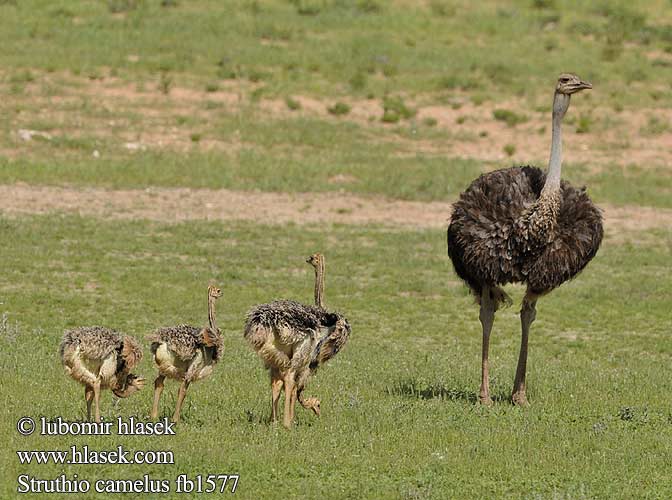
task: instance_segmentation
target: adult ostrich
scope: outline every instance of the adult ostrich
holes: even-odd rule
[[[447,233],[448,253],[457,274],[470,288],[480,306],[480,321],[482,325],[482,379],[479,397],[481,403],[490,405],[488,352],[490,335],[496,310],[504,303],[510,306],[511,300],[499,286],[511,283],[525,283],[527,288],[520,313],[522,332],[520,351],[511,399],[515,405],[527,405],[525,379],[530,325],[535,320],[537,299],[578,274],[597,253],[603,234],[601,211],[591,202],[584,188],[578,189],[561,180],[561,123],[570,103],[571,95],[584,89],[591,89],[592,85],[573,74],[560,74],[554,94],[552,120],[552,140],[548,172],[529,166],[502,169],[485,174],[473,181],[455,204]]]

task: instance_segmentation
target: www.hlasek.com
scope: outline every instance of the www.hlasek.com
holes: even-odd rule
[[[180,474],[173,479],[153,478],[146,474],[137,479],[99,479],[92,481],[81,478],[76,473],[69,477],[63,474],[55,478],[45,479],[22,473],[17,479],[17,493],[85,493],[92,491],[110,493],[235,493],[239,479],[239,474],[199,474],[191,476]],[[65,450],[16,450],[20,465],[39,464],[72,465],[120,464],[175,464],[173,452],[168,450],[128,450],[121,446],[103,450],[91,449],[87,444],[80,447],[74,445]],[[42,416],[37,422],[30,417],[23,417],[17,423],[17,431],[25,437],[36,432],[39,424],[39,434],[43,436],[84,435],[175,435],[174,424],[166,418],[158,422],[145,422],[132,417],[127,420],[118,417],[116,421],[95,423],[91,422],[65,421],[59,417],[51,421]]]

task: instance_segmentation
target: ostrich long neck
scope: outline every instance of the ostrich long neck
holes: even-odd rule
[[[324,261],[320,260],[315,268],[315,287],[314,291],[315,305],[321,308],[324,308]]]
[[[208,311],[209,327],[213,332],[217,332],[215,313],[215,302],[216,298],[210,294],[208,297]]]
[[[562,120],[569,105],[570,96],[556,92],[554,96],[553,106],[552,129],[552,142],[548,170],[545,184],[542,191],[542,195],[551,195],[559,191],[560,187],[562,160],[562,129],[561,131]]]

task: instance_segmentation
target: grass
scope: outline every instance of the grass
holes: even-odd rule
[[[108,222],[76,217],[43,216],[4,220],[2,230],[12,244],[4,254],[6,272],[0,279],[8,321],[1,340],[0,367],[17,375],[0,381],[5,399],[1,430],[8,440],[3,452],[3,496],[11,495],[17,473],[30,473],[47,479],[61,473],[56,466],[18,466],[12,449],[64,449],[74,443],[102,449],[122,444],[131,449],[171,449],[175,454],[177,466],[84,466],[65,471],[88,478],[142,476],[169,478],[180,472],[239,472],[241,498],[309,496],[374,498],[581,496],[589,498],[665,497],[672,493],[666,480],[672,416],[662,394],[670,389],[669,377],[659,367],[668,357],[670,259],[670,232],[649,234],[650,245],[641,246],[635,238],[606,244],[590,267],[577,279],[542,300],[533,330],[529,371],[530,409],[520,410],[503,401],[511,387],[518,341],[518,321],[514,308],[499,312],[492,341],[493,391],[499,401],[491,410],[474,404],[478,382],[479,326],[472,300],[450,272],[442,239],[435,231],[393,231],[372,227],[273,227],[209,222],[172,225],[141,222]],[[204,286],[211,279],[225,290],[218,317],[225,332],[225,357],[211,378],[192,387],[177,437],[22,438],[12,428],[23,414],[82,418],[84,407],[81,388],[64,377],[55,352],[63,328],[99,322],[142,336],[158,325],[205,321]],[[282,296],[310,301],[312,276],[301,257],[318,248],[329,254],[328,303],[350,317],[354,335],[344,351],[311,382],[309,392],[322,398],[323,416],[319,421],[300,409],[297,429],[288,432],[266,425],[268,386],[266,375],[241,336],[244,313],[252,304]],[[109,393],[103,399],[103,415],[146,416],[152,391],[146,390],[113,410]],[[164,396],[163,414],[169,416],[177,388],[171,383]],[[146,357],[138,371],[151,378],[151,361]],[[34,397],[48,387],[50,398]],[[34,374],[36,360],[41,360],[40,375]]]
[[[162,7],[160,1],[54,2],[46,7],[36,0],[0,3],[0,14],[6,21],[0,29],[0,42],[6,49],[0,56],[0,67],[72,72],[80,75],[112,67],[120,76],[130,79],[165,72],[179,80],[186,75],[198,75],[202,86],[218,78],[229,78],[233,74],[265,83],[272,94],[302,93],[337,96],[351,87],[353,75],[370,75],[364,80],[357,76],[352,87],[365,87],[379,96],[397,91],[419,93],[435,90],[436,84],[448,75],[462,75],[449,87],[469,89],[476,84],[493,96],[495,92],[513,93],[545,88],[567,60],[572,62],[572,70],[600,83],[608,92],[630,82],[635,73],[646,80],[665,80],[667,68],[647,64],[644,53],[653,49],[663,49],[670,43],[670,13],[652,0],[629,8],[622,2],[602,2],[599,9],[581,4],[536,8],[531,1],[511,1],[504,7],[493,1],[476,4],[437,1],[415,8],[380,2],[351,0],[298,2],[233,0],[226,5],[208,0],[177,3],[170,8]],[[617,98],[644,105],[646,96],[626,92]],[[543,41],[551,37],[563,50],[549,50]],[[589,36],[596,37],[596,43],[585,43]],[[616,52],[606,49],[613,46],[620,47]],[[487,48],[498,47],[497,54]]]
[[[83,151],[82,156],[74,159],[56,157],[50,160],[0,160],[0,183],[26,182],[32,184],[93,185],[111,188],[136,188],[149,186],[211,188],[294,192],[313,191],[345,191],[365,195],[382,195],[393,198],[423,201],[453,200],[479,173],[503,167],[507,164],[419,155],[400,158],[392,156],[385,147],[354,150],[310,146],[310,131],[306,134],[302,150],[307,153],[300,159],[288,153],[284,145],[269,150],[246,148],[229,158],[214,153],[190,152],[179,155],[154,151],[124,151],[122,159],[114,156],[118,151],[99,148],[102,156],[94,161],[90,156],[99,144],[92,140],[64,140],[44,148],[71,151]],[[571,164],[563,166],[563,177],[578,186],[587,185],[591,195],[597,202],[619,205],[645,205],[672,209],[672,178],[665,167],[641,167],[635,164],[624,166],[613,165],[598,169],[582,164]],[[335,184],[329,180],[339,175],[355,178],[357,182],[346,184]],[[288,139],[301,146],[301,137],[291,138],[291,130],[286,130]],[[187,137],[190,143],[202,139],[200,134],[194,133]],[[505,150],[507,155],[519,152],[510,143]],[[543,165],[546,160],[540,159],[536,165]]]

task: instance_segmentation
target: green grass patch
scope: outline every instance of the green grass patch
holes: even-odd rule
[[[68,467],[64,473],[90,479],[128,477],[172,478],[177,474],[240,472],[240,498],[286,498],[302,494],[327,498],[520,497],[563,495],[596,498],[670,497],[667,457],[672,450],[672,413],[661,394],[670,390],[669,376],[660,367],[669,357],[670,233],[649,233],[646,239],[626,236],[618,245],[608,240],[583,274],[540,301],[531,339],[527,381],[531,408],[522,411],[507,404],[520,339],[517,307],[498,311],[491,343],[492,390],[498,401],[491,410],[474,404],[479,381],[480,333],[477,307],[452,272],[445,254],[444,231],[394,231],[372,227],[277,227],[211,222],[172,225],[52,216],[2,220],[0,228],[8,244],[3,249],[0,365],[6,374],[0,381],[4,401],[1,429],[4,436],[2,497],[13,497],[20,472],[50,479],[64,471],[55,465],[18,466],[14,449],[65,449],[74,444],[92,448],[167,449],[175,452],[176,466],[102,465]],[[83,390],[64,375],[56,353],[62,330],[76,325],[105,324],[141,338],[157,326],[186,322],[198,325],[206,321],[205,288],[211,279],[224,288],[217,315],[225,337],[225,355],[212,377],[190,387],[177,436],[169,438],[131,437],[21,437],[13,429],[17,419],[25,415],[80,419],[84,414]],[[347,315],[354,331],[346,348],[309,383],[308,392],[321,398],[323,415],[319,420],[299,407],[297,427],[291,432],[267,425],[269,383],[260,363],[241,337],[245,311],[254,304],[281,297],[312,301],[312,272],[302,259],[317,249],[327,254],[327,304]],[[147,416],[151,402],[151,382],[145,390],[114,407],[109,392],[102,399],[103,416]],[[161,415],[171,414],[177,386],[169,383],[163,397]],[[154,369],[147,354],[138,371],[151,379]],[[515,287],[512,292],[517,301],[523,292]]]
[[[156,78],[162,73],[176,79],[191,74],[203,87],[220,78],[242,78],[267,84],[270,95],[309,94],[340,96],[347,89],[370,92],[376,95],[431,92],[441,88],[514,94],[548,92],[558,71],[571,61],[571,70],[601,85],[603,99],[634,81],[666,84],[668,68],[647,63],[646,52],[665,49],[672,39],[672,18],[653,1],[640,2],[634,7],[604,1],[598,5],[519,1],[463,4],[438,0],[418,6],[369,0],[271,0],[265,1],[233,0],[223,3],[212,0],[173,2],[124,0],[57,2],[46,9],[39,0],[0,3],[0,42],[5,49],[0,56],[0,67],[13,68],[17,88],[31,82],[32,71],[66,71],[82,75],[102,75],[112,71],[123,78]],[[639,92],[620,92],[620,97],[633,104],[653,103],[654,99]],[[161,92],[170,91],[170,80],[160,80]],[[669,104],[668,93],[661,93],[661,99]],[[590,35],[596,43],[585,43]]]

